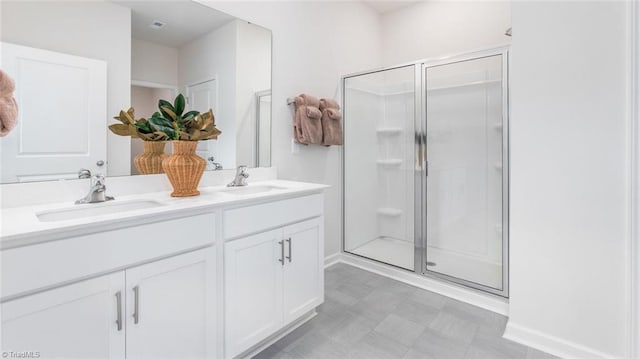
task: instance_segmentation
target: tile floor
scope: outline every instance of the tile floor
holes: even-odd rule
[[[339,358],[368,359],[424,358],[447,359],[451,358],[486,359],[546,359],[555,357],[547,354],[501,338],[506,322],[506,317],[430,292],[344,264],[336,264],[325,271],[325,303],[319,307],[317,316],[257,355],[255,359],[278,358],[286,359],[301,358],[326,359]]]

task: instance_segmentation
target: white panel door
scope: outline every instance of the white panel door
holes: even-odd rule
[[[0,146],[2,162],[1,182],[23,182],[69,178],[76,178],[79,168],[86,168],[94,172],[104,172],[107,168],[96,165],[101,161],[106,162],[107,110],[106,106],[107,70],[107,62],[86,58],[1,42],[0,67],[15,79],[16,87],[14,95],[18,104],[19,124],[9,135],[0,139]]]
[[[127,270],[127,358],[206,358],[215,357],[215,250],[213,246],[205,249],[154,262]]]
[[[201,112],[205,112],[212,108],[217,121],[217,86],[215,80],[210,80],[205,82],[188,86],[187,91],[188,102],[187,107],[190,110],[196,110]],[[217,153],[217,144],[216,140],[209,140],[205,141],[199,141],[196,150],[199,155],[206,159],[210,153],[214,154]],[[218,163],[220,158],[215,158]]]
[[[283,256],[281,244],[282,240],[282,230],[278,229],[242,238],[225,243],[225,358],[232,358],[246,350],[280,329],[282,325],[282,262]]]
[[[125,308],[124,297],[125,275],[123,271],[88,280],[10,301],[1,304],[2,324],[1,352],[38,352],[42,358],[125,358],[125,329],[123,323],[119,329],[117,323],[119,306],[123,316]]]
[[[285,325],[293,321],[322,303],[324,296],[324,285],[323,270],[324,262],[322,217],[288,226],[284,228],[285,250],[285,261],[283,281],[284,319]]]

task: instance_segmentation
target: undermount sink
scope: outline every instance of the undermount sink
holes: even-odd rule
[[[253,186],[249,185],[248,186],[238,187],[231,187],[220,191],[223,192],[232,194],[237,195],[247,195],[263,193],[268,192],[275,190],[280,190],[287,189],[284,187],[268,185],[257,185]]]
[[[84,204],[36,213],[38,219],[43,222],[49,222],[70,220],[90,217],[130,211],[153,208],[165,205],[153,200],[142,200],[120,201],[119,200],[101,203]]]

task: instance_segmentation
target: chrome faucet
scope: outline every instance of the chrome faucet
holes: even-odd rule
[[[223,169],[223,167],[220,163],[216,162],[215,163],[215,158],[212,156],[211,156],[207,158],[207,170],[212,170],[214,171]]]
[[[245,165],[241,165],[237,167],[237,171],[235,177],[233,181],[226,186],[229,187],[234,187],[245,186],[247,185],[246,180],[249,176],[247,172],[247,166]]]
[[[91,183],[89,193],[83,198],[76,201],[75,204],[95,203],[108,201],[114,199],[114,197],[106,195],[105,190],[106,192],[105,178],[103,174],[95,174],[91,179]]]

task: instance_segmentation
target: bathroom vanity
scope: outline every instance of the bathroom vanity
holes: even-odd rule
[[[247,356],[312,317],[317,306],[323,302],[324,233],[323,224],[323,185],[275,180],[269,180],[234,189],[221,186],[201,187],[201,196],[179,199],[170,197],[167,191],[121,196],[112,201],[96,204],[73,205],[73,199],[63,203],[32,204],[2,209],[1,272],[1,351],[18,353],[33,352],[43,357],[151,357],[230,358]]]

